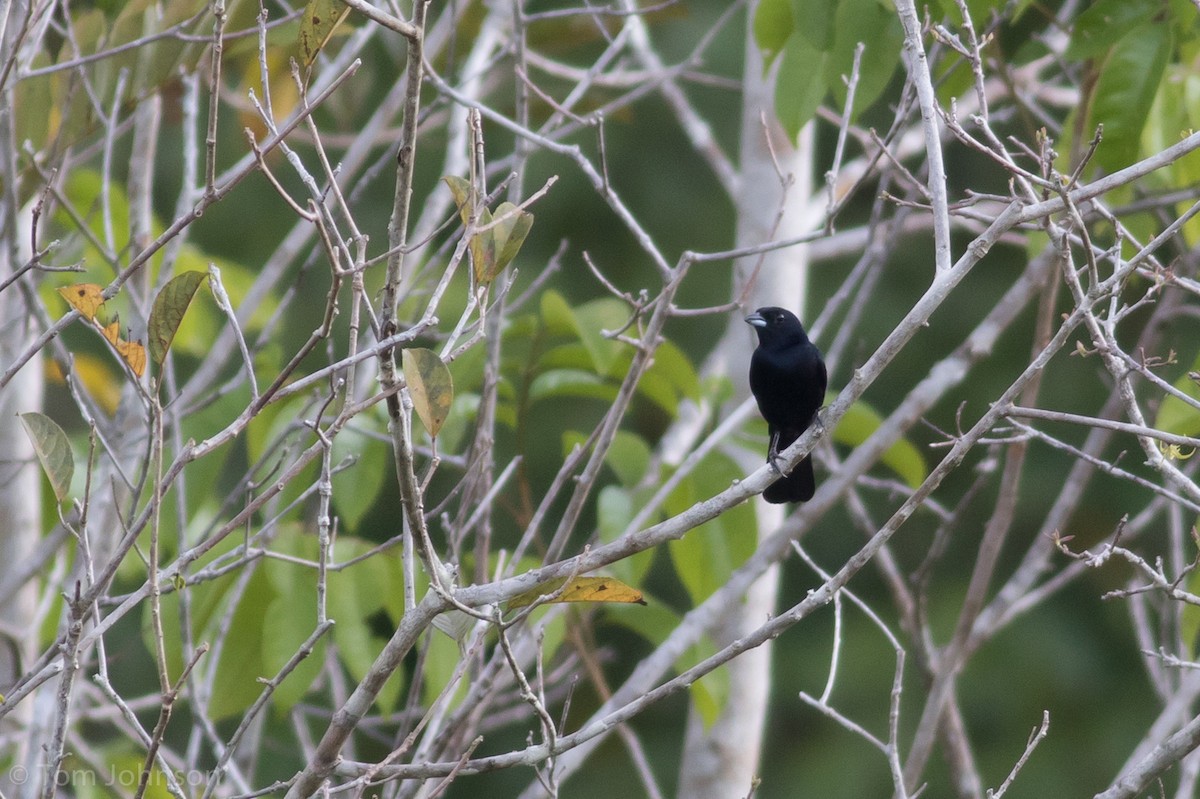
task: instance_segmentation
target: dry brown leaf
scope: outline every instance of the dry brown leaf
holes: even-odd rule
[[[554,596],[546,602],[558,603],[571,602],[633,603],[646,605],[642,592],[614,578],[608,577],[577,577],[564,584],[564,578],[548,581],[511,599],[508,604],[509,610],[531,605],[544,596]]]
[[[99,308],[104,304],[103,288],[97,284],[83,283],[57,288],[58,293],[76,310],[89,321],[94,321]]]

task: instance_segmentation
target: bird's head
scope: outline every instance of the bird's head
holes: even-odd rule
[[[787,344],[805,341],[807,337],[801,322],[795,314],[788,310],[780,307],[769,306],[759,308],[752,314],[744,318],[746,322],[756,328],[760,343],[772,343]]]

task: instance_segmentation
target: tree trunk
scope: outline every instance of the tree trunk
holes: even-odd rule
[[[739,186],[736,201],[738,217],[737,246],[745,246],[795,236],[812,228],[806,212],[811,191],[811,136],[807,127],[794,147],[774,118],[771,82],[765,79],[758,46],[748,31],[743,88]],[[730,693],[717,720],[706,729],[694,707],[690,710],[680,775],[678,796],[725,798],[748,795],[758,769],[765,720],[770,696],[772,647],[768,644],[745,653],[728,664]],[[803,316],[808,262],[804,248],[793,247],[745,259],[737,264],[732,292],[736,299],[745,293],[747,310],[766,305],[786,305]],[[730,606],[710,634],[719,648],[758,628],[775,610],[779,569],[771,568],[755,583],[741,604]],[[708,366],[731,377],[736,387],[735,404],[749,396],[748,361],[756,342],[753,330],[735,313]],[[785,518],[786,506],[769,505],[760,498],[755,501],[759,539],[773,531]],[[731,452],[748,472],[761,466],[764,452]]]

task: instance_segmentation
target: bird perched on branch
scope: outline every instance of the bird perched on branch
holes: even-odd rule
[[[823,403],[827,384],[826,368],[820,351],[808,338],[801,322],[791,311],[777,307],[762,307],[744,319],[756,329],[759,343],[752,356],[749,374],[750,387],[762,415],[768,424],[770,439],[767,461],[778,471],[777,455],[797,440],[812,423]],[[763,497],[769,503],[802,502],[811,499],[815,491],[815,480],[811,456],[805,456],[788,475],[783,476],[764,491]]]

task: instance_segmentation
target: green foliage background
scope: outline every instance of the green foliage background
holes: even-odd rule
[[[629,349],[597,335],[622,323],[626,311],[586,272],[581,255],[588,252],[617,286],[632,293],[657,280],[641,249],[564,159],[539,152],[521,180],[531,189],[555,174],[561,179],[533,210],[536,220],[517,260],[516,296],[535,279],[564,240],[563,268],[505,330],[497,463],[524,457],[520,485],[501,504],[496,545],[510,547],[567,451],[597,422],[629,364]],[[1140,666],[1123,607],[1098,598],[1124,578],[1116,568],[1090,575],[1013,625],[970,662],[959,695],[986,781],[999,785],[1046,709],[1053,726],[1010,796],[1081,795],[1105,786],[1153,717],[1154,697]],[[1169,141],[1197,115],[1195,9],[1187,2],[1100,0],[1079,15],[1067,55],[1096,77],[1095,95],[1064,124],[1063,157],[1103,121],[1106,135],[1096,163],[1110,171]],[[839,109],[854,43],[867,43],[855,117],[862,125],[885,124],[902,88],[899,25],[890,6],[873,0],[762,0],[751,24],[778,76],[776,111],[794,133],[824,101]],[[880,796],[891,791],[885,763],[861,742],[799,702],[798,691],[818,692],[826,677],[833,619],[829,610],[776,642],[772,708],[758,796]],[[651,94],[607,119],[605,143],[611,183],[667,254],[724,249],[733,244],[734,210],[711,174],[680,154],[690,147],[664,103]],[[753,548],[752,508],[743,505],[661,551],[618,564],[613,573],[646,589],[652,606],[604,610],[588,629],[611,686],[619,682],[683,612],[710,593]],[[241,591],[210,711],[226,728],[258,693],[252,678],[273,672],[312,628],[315,599],[301,569],[272,560],[243,585],[230,576],[191,589],[201,629],[222,603]],[[658,361],[642,387],[583,528],[614,536],[638,509],[649,452],[684,400],[727,393],[721,381],[701,381],[697,368],[725,326],[722,318],[704,317],[673,322]],[[372,559],[333,580],[330,607],[339,624],[321,652],[285,683],[270,723],[286,727],[284,711],[302,699],[325,701],[321,686],[308,693],[330,641],[351,679],[359,679],[402,613],[396,560]],[[968,280],[963,301],[949,305],[891,367],[834,439],[843,451],[862,438],[979,320],[1028,256],[1023,248],[1006,245]],[[175,264],[218,262],[235,302],[296,219],[257,175],[205,213]],[[334,451],[357,459],[334,482],[343,560],[397,535],[400,513],[381,412],[361,419]],[[310,409],[299,399],[269,407],[244,438],[195,467],[187,484],[196,537],[221,517],[232,478],[269,453],[268,447]],[[893,655],[868,622],[850,612],[835,704],[874,730],[884,729]],[[920,295],[933,258],[923,237],[898,246],[851,352],[864,358]],[[397,57],[380,42],[374,58],[317,119],[323,131],[353,130],[397,77]],[[983,499],[970,507],[935,577],[933,620],[952,624],[990,503]],[[1010,334],[996,357],[929,418],[943,430],[953,430],[959,405],[976,412],[1025,365],[1031,342]],[[674,787],[685,706],[676,696],[633,721],[666,792]],[[726,3],[696,0],[651,15],[657,44],[665,60],[680,59],[717,20]],[[569,796],[632,796],[640,790],[618,744],[611,741],[566,788]],[[451,364],[457,399],[438,443],[447,452],[461,451],[482,377],[482,349]],[[392,197],[390,148],[381,148],[382,167],[352,189],[358,223],[381,249]],[[1131,502],[1130,488],[1099,482],[1068,531],[1082,547],[1108,533]],[[320,320],[321,302],[294,302],[257,360],[265,376],[276,372]],[[171,349],[181,380],[200,363],[222,317],[206,296],[195,302]],[[1034,456],[1016,528],[1033,532],[1070,461],[1042,449]],[[1093,408],[1106,389],[1093,362],[1080,358],[1043,389],[1048,407]],[[53,81],[27,81],[19,105],[55,108],[64,136],[86,138],[97,123]],[[696,84],[687,90],[727,151],[736,152],[738,94],[730,88]],[[1016,3],[1015,22],[999,26],[997,47],[1017,64],[1035,56],[1046,17],[1032,3]],[[862,543],[848,517],[834,512],[804,542],[820,563],[838,564]],[[949,145],[948,170],[953,189],[1003,190],[1004,175],[959,145]],[[121,679],[131,694],[151,690],[153,674],[143,620],[121,626],[129,645]],[[714,455],[666,504],[673,513],[729,484],[738,469]],[[738,82],[746,33],[740,20],[722,31],[704,60],[705,71]],[[562,23],[542,32],[563,59],[587,65],[604,44],[596,32]],[[680,305],[715,305],[729,300],[729,265],[707,265],[681,291]],[[892,476],[919,482],[938,433],[922,428],[888,461]],[[933,519],[917,514],[896,539],[895,553],[905,570],[917,569],[929,546]],[[460,778],[449,795],[510,795],[530,781],[525,771]],[[420,144],[416,197],[449,190],[439,182],[441,128],[432,128]],[[311,559],[316,552],[301,500],[273,540],[278,550]],[[119,37],[142,3],[81,8],[79,26]],[[186,435],[199,440],[219,429],[248,398],[236,390],[188,420]],[[180,181],[178,151],[162,151],[156,187],[158,220],[171,219]],[[299,259],[287,284],[298,296],[325,297],[328,273],[317,254]],[[853,258],[814,264],[809,319],[841,283]],[[137,62],[147,90],[195,53],[158,46]],[[231,46],[226,71],[234,90],[244,94],[256,69],[253,47]],[[222,169],[244,153],[243,118],[226,113],[219,132]],[[799,600],[818,580],[795,559],[784,564],[783,608]],[[85,436],[64,388],[52,391],[48,409],[71,433],[78,453]],[[75,204],[93,208],[100,173],[81,165],[66,184]],[[1197,356],[1195,321],[1173,331],[1177,380]],[[426,654],[426,681],[455,661],[454,645],[435,635]],[[868,569],[851,587],[878,608],[888,605],[886,589]],[[379,699],[383,711],[395,711],[416,666],[414,658]],[[711,713],[728,690],[718,672],[693,694]],[[1199,166],[1193,158],[1154,178],[1163,188],[1190,183]],[[987,458],[981,453],[937,495],[956,498]],[[522,745],[524,727],[490,736],[477,755]],[[484,126],[489,156],[509,153],[512,138],[499,127]],[[570,718],[583,720],[601,699],[581,682]],[[834,130],[818,126],[817,171],[832,157]],[[282,779],[302,765],[283,747],[268,758]],[[467,300],[465,277],[453,286],[443,317],[451,320]],[[872,199],[864,193],[839,221],[845,228],[865,219]],[[1184,410],[1163,406],[1170,427],[1193,432],[1200,427]],[[927,796],[949,796],[944,767],[935,761]],[[35,140],[46,134],[46,118],[22,114],[23,135]],[[442,472],[429,491],[434,503],[452,489],[455,475]],[[944,76],[943,91],[967,91],[962,66]],[[1032,142],[1037,126],[1017,117],[1006,131]],[[129,563],[119,585],[131,590],[144,579],[138,563]],[[103,354],[89,339],[69,330],[71,350]],[[270,34],[284,51],[297,30],[286,24]],[[97,261],[85,238],[71,238],[77,256]],[[849,376],[853,361],[830,375],[835,391]],[[205,563],[220,563],[238,542],[231,539]],[[1000,4],[970,3],[981,22]],[[250,6],[241,2],[232,18],[245,26]],[[378,291],[382,270],[367,273],[369,291]],[[915,723],[916,704],[904,707],[903,726]],[[278,168],[285,187],[300,193],[294,177]],[[763,439],[762,424],[753,423],[745,435]],[[59,218],[59,233],[70,235],[73,222]],[[481,11],[465,17],[464,38]],[[272,302],[249,328],[265,324]],[[910,666],[914,697],[922,685]],[[177,119],[168,134],[180,142]]]

